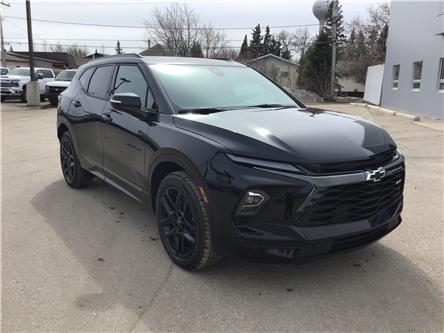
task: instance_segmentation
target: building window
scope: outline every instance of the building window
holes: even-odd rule
[[[413,69],[412,86],[412,90],[418,91],[419,90],[420,90],[421,83],[422,69],[423,63],[422,61],[418,61],[413,63]]]
[[[439,65],[439,70],[438,85],[438,89],[439,91],[444,92],[444,58],[440,58]]]
[[[399,64],[397,65],[393,65],[392,78],[392,89],[397,91],[399,83],[400,65]]]

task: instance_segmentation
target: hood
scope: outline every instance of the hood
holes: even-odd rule
[[[30,79],[30,77],[28,76],[12,75],[2,75],[1,77],[0,75],[0,80],[19,80]]]
[[[271,160],[301,163],[329,163],[365,160],[377,154],[397,147],[387,132],[375,124],[361,118],[339,113],[315,109],[306,109],[291,108],[287,109],[252,109],[228,111],[204,115],[192,114],[174,115],[175,126],[197,133],[221,144],[234,154]]]
[[[70,83],[70,81],[51,81],[46,84],[47,86],[56,87],[62,87],[67,88]]]

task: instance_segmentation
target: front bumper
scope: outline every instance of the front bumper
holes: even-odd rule
[[[402,194],[404,178],[404,162],[403,157],[383,167],[387,176],[400,175],[399,190],[394,198],[384,198],[388,203],[367,214],[362,218],[350,218],[346,220],[340,220],[333,215],[324,220],[304,219],[310,211],[301,208],[311,205],[314,195],[318,189],[341,188],[344,184],[353,188],[366,182],[366,172],[360,172],[343,175],[325,176],[289,174],[270,172],[240,165],[232,162],[221,154],[211,161],[211,165],[204,166],[208,193],[217,243],[226,256],[239,255],[252,259],[293,261],[302,262],[327,255],[338,253],[358,248],[376,241],[390,232],[400,224],[403,203]],[[270,199],[256,215],[249,218],[236,216],[238,205],[245,192],[253,189],[261,190],[270,195]]]
[[[23,92],[21,88],[17,87],[2,87],[0,91],[1,96],[4,97],[20,97],[22,93]]]

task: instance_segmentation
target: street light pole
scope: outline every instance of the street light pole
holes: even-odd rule
[[[3,15],[2,10],[3,6],[11,7],[10,6],[10,4],[3,1],[1,1],[0,4],[0,38],[1,66],[6,68],[5,53],[4,37],[3,28]]]
[[[26,0],[26,11],[27,21],[28,43],[28,49],[30,69],[30,74],[31,80],[26,86],[26,93],[27,105],[31,106],[35,106],[40,105],[40,91],[39,84],[35,75],[34,66],[34,56],[33,45],[32,30],[31,7],[30,0]]]
[[[336,67],[336,19],[338,15],[338,7],[337,0],[333,0],[332,3],[332,50],[331,69],[331,73],[330,94],[332,99],[336,98],[335,97],[335,89]]]
[[[30,0],[26,0],[26,11],[27,23],[28,51],[29,57],[30,71],[31,81],[36,81],[35,73],[34,68],[34,62],[33,45],[32,30],[31,11],[31,7]]]

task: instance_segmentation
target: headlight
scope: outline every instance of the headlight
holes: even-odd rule
[[[304,172],[295,166],[289,163],[270,161],[257,159],[238,156],[230,154],[225,154],[229,159],[236,163],[256,168],[274,170],[299,174],[303,174]]]
[[[19,87],[19,81],[13,80],[12,82],[12,86],[17,87]]]

